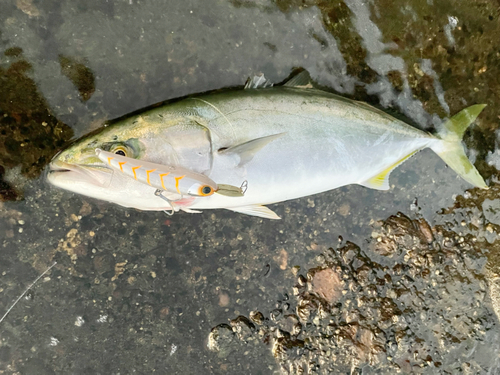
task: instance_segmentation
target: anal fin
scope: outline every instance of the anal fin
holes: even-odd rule
[[[262,218],[278,220],[281,219],[277,214],[268,208],[264,206],[260,205],[246,205],[248,206],[235,207],[227,208],[228,210],[253,216],[262,217]]]
[[[365,181],[358,183],[361,185],[370,188],[380,190],[389,190],[390,187],[389,182],[389,177],[391,172],[397,167],[416,153],[418,151],[415,151],[404,157],[395,163],[376,175]]]

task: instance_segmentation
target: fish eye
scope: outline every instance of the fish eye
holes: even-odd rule
[[[127,151],[125,147],[122,146],[118,146],[113,149],[110,151],[117,155],[123,156],[127,156]]]
[[[201,196],[208,196],[213,194],[214,192],[213,188],[207,185],[205,185],[200,187],[199,192]]]

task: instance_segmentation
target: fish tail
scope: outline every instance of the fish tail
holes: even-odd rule
[[[476,119],[486,105],[482,104],[478,104],[466,108],[454,116],[444,123],[438,133],[438,138],[443,141],[438,143],[431,147],[451,168],[465,180],[478,188],[489,189],[484,180],[472,163],[467,158],[462,142],[462,137],[466,130]]]

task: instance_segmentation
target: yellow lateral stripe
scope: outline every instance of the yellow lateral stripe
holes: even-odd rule
[[[157,170],[155,169],[151,170],[147,170],[146,173],[147,171],[147,181],[149,185],[151,185],[150,180],[150,173],[154,172],[155,171]]]
[[[163,177],[169,175],[170,173],[170,172],[168,173],[161,174],[159,175],[161,182],[162,186],[164,190],[167,190],[164,185]]]
[[[108,157],[108,164],[111,165],[111,160],[115,158],[113,157]]]
[[[120,162],[118,163],[120,168],[121,172],[123,172],[123,165],[127,163],[128,162]]]
[[[176,182],[175,185],[177,190],[179,194],[181,194],[179,188],[179,181],[185,177],[185,175],[178,177],[174,177]]]
[[[143,166],[135,166],[137,167],[133,167],[132,170],[134,174],[134,178],[137,180],[136,170],[142,167]]]

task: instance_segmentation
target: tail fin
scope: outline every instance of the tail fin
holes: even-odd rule
[[[455,115],[442,125],[442,129],[438,132],[438,136],[442,141],[432,148],[451,168],[465,180],[478,188],[489,189],[484,180],[477,170],[468,159],[461,142],[463,135],[468,127],[479,115],[486,105],[478,104],[467,108]]]

